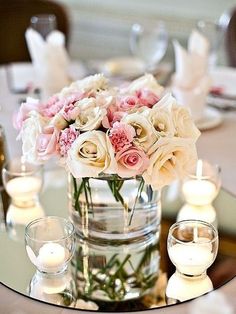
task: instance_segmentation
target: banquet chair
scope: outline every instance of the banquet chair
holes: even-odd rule
[[[225,49],[229,66],[236,67],[236,7],[233,8],[227,12],[223,13],[219,20],[219,23],[224,30],[225,32]]]
[[[0,0],[0,64],[4,64],[12,62],[19,62],[30,61],[30,57],[26,43],[25,36],[25,32],[30,24],[30,20],[33,15],[44,14],[52,14],[56,16],[58,30],[65,34],[66,41],[66,45],[68,44],[69,26],[69,19],[66,10],[62,5],[51,0]]]

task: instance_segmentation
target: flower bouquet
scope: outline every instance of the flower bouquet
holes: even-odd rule
[[[160,86],[151,74],[147,74],[129,83],[116,87],[109,85],[109,81],[101,73],[75,82],[64,88],[45,103],[29,98],[21,106],[15,118],[15,126],[20,129],[19,135],[23,143],[23,154],[29,162],[44,162],[53,157],[57,157],[69,173],[70,182],[68,192],[71,217],[75,224],[80,240],[74,262],[77,277],[80,283],[79,291],[89,299],[115,301],[136,298],[145,293],[153,286],[158,274],[158,262],[159,258],[157,246],[159,238],[160,214],[160,189],[174,180],[183,178],[197,158],[195,143],[200,133],[194,124],[188,110],[178,104],[175,99]]]

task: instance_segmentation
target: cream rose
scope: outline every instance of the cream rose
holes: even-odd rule
[[[197,159],[197,154],[195,144],[193,140],[174,137],[175,138],[162,138],[153,145],[150,149],[148,153],[150,158],[148,169],[143,173],[143,177],[146,183],[151,185],[154,190],[159,189],[169,184],[176,179],[180,179],[184,177],[189,171],[189,170],[196,161]]]
[[[74,82],[69,86],[62,89],[58,96],[60,99],[70,95],[79,91],[84,93],[97,92],[98,90],[102,90],[107,89],[108,85],[108,80],[102,75],[104,74],[97,74],[95,75],[89,76],[81,80]]]
[[[152,74],[146,74],[141,77],[133,81],[129,86],[125,88],[125,92],[131,93],[131,94],[138,90],[143,89],[147,89],[151,91],[157,95],[157,96],[161,96],[162,93],[164,89],[161,85],[158,84],[156,80]]]
[[[146,116],[146,114],[138,113],[134,113],[126,116],[122,119],[122,122],[126,123],[132,126],[135,130],[134,145],[146,152],[147,152],[150,147],[156,142],[157,138],[155,131],[152,126],[150,122]]]
[[[117,164],[114,157],[114,152],[112,146],[108,137],[104,132],[100,131],[88,131],[78,136],[78,138],[74,142],[68,152],[67,163],[69,170],[75,178],[86,177],[98,177],[100,173],[112,174],[117,172]]]
[[[177,105],[173,105],[172,108],[172,112],[173,120],[176,131],[176,136],[184,138],[191,138],[195,141],[197,140],[201,133],[200,132],[195,125],[189,111],[185,108],[181,106]]]
[[[75,127],[81,131],[90,131],[98,129],[101,125],[101,123],[107,112],[105,108],[99,107],[97,107],[97,103],[95,98],[85,98],[78,102],[77,101],[77,105],[80,109],[80,113],[77,117],[75,121]]]
[[[160,108],[154,107],[156,108],[152,108],[149,113],[149,117],[148,117],[150,122],[153,126],[158,136],[158,137],[163,136],[173,137],[175,133],[175,129],[172,118],[172,114],[171,113],[168,109]]]
[[[42,132],[43,127],[47,125],[47,120],[43,118],[42,117],[39,113],[35,111],[31,111],[29,115],[29,118],[24,121],[20,136],[22,140],[22,149],[23,155],[28,162],[36,163],[40,160],[38,160],[37,149],[37,139],[38,137]]]

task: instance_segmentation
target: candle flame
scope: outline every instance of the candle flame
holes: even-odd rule
[[[197,179],[201,179],[203,170],[203,161],[200,159],[197,161],[196,174]]]

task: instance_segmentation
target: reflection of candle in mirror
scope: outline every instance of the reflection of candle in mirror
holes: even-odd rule
[[[207,268],[211,265],[214,259],[213,253],[211,252],[212,246],[208,241],[207,243],[208,239],[198,238],[199,243],[194,241],[194,242],[183,244],[178,243],[169,248],[169,255],[171,260],[175,265],[179,272],[183,274],[190,275],[200,275],[205,272]]]
[[[210,204],[213,200],[216,194],[216,185],[202,176],[202,160],[198,160],[197,164],[196,177],[185,182],[184,182],[182,190],[186,200],[188,203],[196,205],[203,205]]]
[[[20,177],[17,177],[12,179],[8,181],[6,185],[6,189],[9,195],[14,199],[25,201],[23,200],[29,200],[35,197],[40,190],[41,186],[42,183],[41,178],[34,176],[24,176]]]
[[[57,243],[53,243],[52,242],[44,244],[41,248],[40,248],[38,257],[37,258],[37,266],[42,270],[47,272],[48,271],[54,272],[58,271],[62,269],[65,263],[66,259],[66,254],[65,250],[63,246]]]

